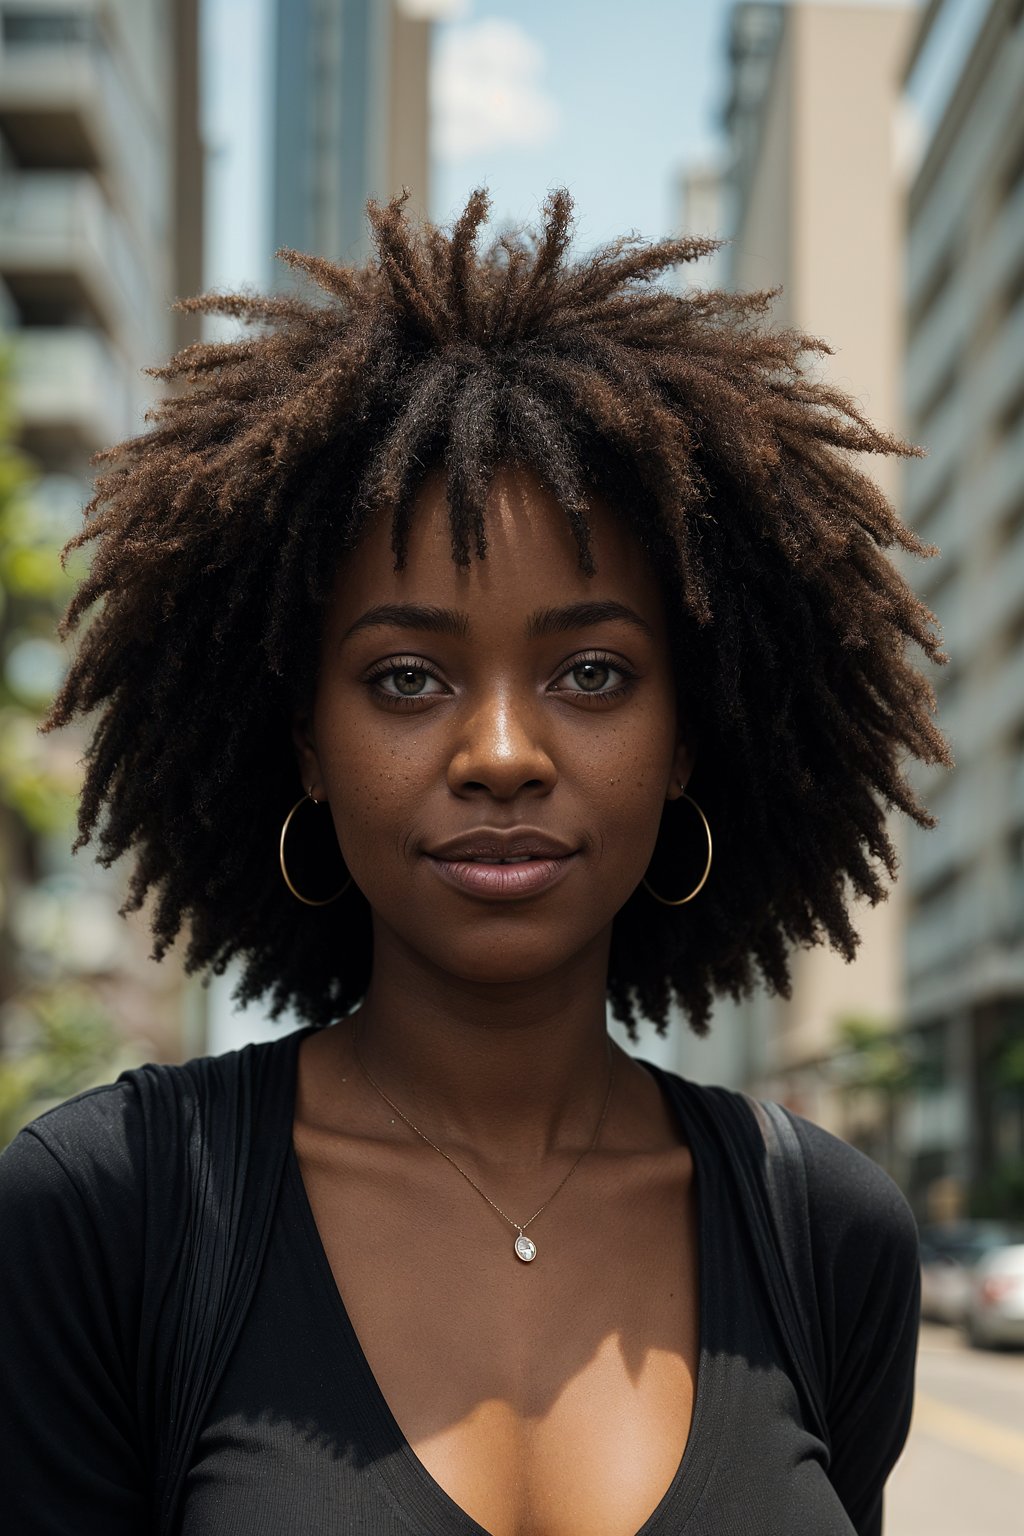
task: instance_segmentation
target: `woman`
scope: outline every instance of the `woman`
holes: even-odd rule
[[[97,835],[104,862],[135,852],[129,907],[151,898],[158,959],[186,925],[189,969],[241,966],[240,996],[297,1008],[309,1027],[242,1055],[132,1073],[37,1120],[5,1155],[3,1180],[6,1490],[24,1532],[407,1532],[545,1536],[880,1531],[882,1486],[907,1433],[915,1349],[917,1261],[912,1217],[875,1166],[806,1121],[647,1067],[610,1044],[605,1014],[665,1027],[672,998],[703,1032],[714,993],[787,987],[787,946],[826,940],[852,958],[851,892],[878,900],[896,861],[883,824],[887,806],[928,822],[899,771],[906,756],[945,761],[928,686],[903,658],[907,639],[940,660],[931,621],[882,551],[921,549],[849,454],[908,451],[800,365],[819,344],[763,324],[767,296],[676,295],[648,282],[709,243],[623,241],[573,265],[569,197],[551,196],[540,235],[475,246],[488,201],[476,192],[451,232],[409,226],[401,201],[370,210],[379,256],[357,270],[286,252],[329,299],[206,297],[186,306],[259,322],[250,340],[191,346],[157,374],[177,385],[146,434],[110,452],[82,535],[97,551],[66,625],[97,604],[49,723],[93,716],[79,842]]]

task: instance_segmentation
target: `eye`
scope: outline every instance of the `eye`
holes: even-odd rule
[[[380,701],[387,701],[395,705],[406,702],[413,703],[426,698],[438,697],[447,691],[433,669],[420,658],[408,657],[394,657],[382,661],[368,673],[365,681]]]
[[[559,677],[554,686],[556,691],[607,698],[624,693],[635,678],[623,665],[615,664],[607,657],[593,656],[576,659]]]
[[[384,693],[396,697],[413,698],[443,691],[437,679],[420,667],[404,666],[378,675],[375,681]]]
[[[609,664],[601,662],[586,662],[578,665],[572,669],[571,676],[582,692],[598,692],[604,689],[614,674],[614,670]]]

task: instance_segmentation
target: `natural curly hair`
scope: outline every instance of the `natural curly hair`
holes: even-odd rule
[[[181,309],[252,322],[243,339],[194,343],[152,374],[174,385],[144,433],[105,452],[84,527],[68,547],[94,543],[94,560],[61,625],[67,635],[100,599],[43,729],[95,712],[75,848],[96,837],[102,864],[135,850],[126,911],[152,896],[156,959],[186,925],[188,970],[242,965],[239,1000],[261,997],[324,1025],[352,1007],[367,988],[372,950],[369,905],[354,889],[332,908],[301,907],[281,882],[275,848],[283,817],[301,793],[289,722],[313,686],[322,618],[336,569],[379,507],[391,511],[395,560],[402,564],[413,498],[430,468],[446,470],[453,560],[487,558],[486,493],[497,466],[529,467],[558,498],[589,570],[588,496],[599,492],[634,528],[662,579],[685,733],[698,747],[691,789],[715,829],[715,867],[699,898],[683,908],[658,907],[640,887],[615,918],[608,989],[614,1013],[634,1030],[638,1013],[665,1027],[672,995],[702,1033],[715,990],[741,996],[759,970],[773,990],[788,993],[787,947],[827,940],[849,960],[858,941],[846,908],[853,892],[878,902],[897,863],[884,821],[889,807],[931,824],[900,771],[906,758],[948,762],[929,683],[904,658],[908,640],[940,662],[936,625],[883,550],[927,552],[851,455],[914,451],[869,423],[847,396],[810,375],[805,358],[830,350],[821,342],[767,323],[771,293],[676,292],[651,280],[714,249],[716,241],[619,239],[578,262],[568,258],[573,206],[565,190],[549,195],[538,232],[505,235],[477,249],[489,197],[478,189],[450,230],[409,221],[402,198],[368,208],[377,254],[357,267],[285,250],[278,254],[321,287],[327,298],[214,294],[182,301]]]

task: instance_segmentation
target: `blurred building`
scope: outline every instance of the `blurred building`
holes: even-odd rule
[[[727,223],[726,285],[739,289],[782,288],[774,310],[774,321],[826,338],[836,352],[820,366],[828,377],[853,395],[880,425],[899,428],[902,414],[900,397],[902,272],[901,67],[911,39],[916,13],[904,4],[861,6],[796,1],[790,4],[740,3],[733,8],[729,37],[729,74],[724,115],[729,164],[719,196]],[[683,1036],[678,1055],[680,1069],[696,1077],[757,1088],[838,1129],[845,1119],[836,1084],[842,1020],[856,1018],[892,1028],[903,1014],[903,890],[898,884],[878,908],[860,906],[853,917],[863,942],[852,966],[824,946],[792,956],[793,992],[789,1001],[759,993],[738,1008],[725,999],[716,1006],[714,1028],[706,1042]],[[867,466],[890,496],[899,490],[899,465],[881,462]],[[690,213],[686,232],[703,233]]]
[[[717,164],[686,165],[679,174],[676,186],[677,228],[684,235],[721,239],[730,225],[728,210],[728,189],[725,176]],[[707,289],[717,289],[727,286],[728,266],[728,251],[723,248],[698,263],[680,269],[677,277],[681,290],[696,286]]]
[[[131,430],[154,391],[139,371],[194,334],[192,317],[171,316],[168,303],[180,292],[195,292],[201,284],[202,161],[197,122],[197,0],[0,0],[0,265],[7,329],[13,330],[21,383],[19,400],[26,445],[44,464],[81,472],[89,452]]]
[[[369,197],[385,199],[407,186],[415,210],[426,213],[429,201],[429,59],[431,8],[426,0],[274,0],[272,250],[286,246],[336,259],[357,260],[369,249],[364,208]],[[277,264],[273,280],[279,286],[288,282],[288,270]]]
[[[906,396],[909,433],[929,450],[927,458],[908,467],[905,501],[906,520],[942,554],[914,575],[919,589],[941,621],[950,662],[936,677],[941,722],[952,742],[957,768],[918,774],[918,789],[939,818],[937,829],[909,835],[904,876],[909,896],[907,947],[907,1015],[926,1078],[905,1119],[914,1193],[952,1186],[993,1207],[1004,1204],[1014,1178],[1024,1215],[1024,109],[1024,4],[1019,0],[932,0],[921,19],[906,74],[906,91],[921,124],[918,160],[908,199]]]
[[[171,314],[170,301],[201,286],[203,160],[198,125],[198,0],[0,0],[0,320],[14,356],[15,399],[22,444],[43,474],[35,497],[40,520],[49,519],[65,537],[77,528],[91,480],[90,453],[137,430],[158,388],[140,372],[198,334],[193,318]],[[46,906],[47,918],[23,924],[26,933],[64,934],[59,947],[72,971],[123,971],[122,1000],[150,1039],[174,1049],[181,990],[172,970],[141,963],[149,944],[138,923],[125,927],[114,915],[122,895],[116,882],[91,868],[86,855],[71,867],[64,845],[23,847],[26,886],[8,917]],[[1,831],[8,844],[20,834],[10,822]],[[68,746],[50,738],[57,753]]]

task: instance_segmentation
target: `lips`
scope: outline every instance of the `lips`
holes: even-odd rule
[[[577,851],[577,847],[532,828],[504,829],[479,829],[459,836],[427,850],[428,856],[445,860],[490,862],[494,863],[512,859],[542,859],[568,857]]]
[[[519,899],[538,894],[559,882],[568,871],[578,852],[577,847],[534,829],[521,828],[507,830],[481,829],[459,836],[426,851],[434,870],[444,882],[472,895],[498,900]]]

